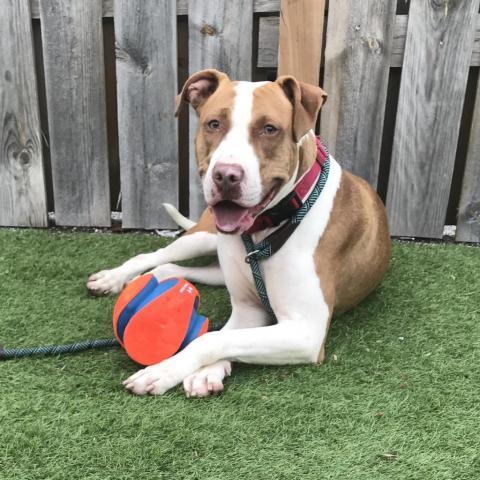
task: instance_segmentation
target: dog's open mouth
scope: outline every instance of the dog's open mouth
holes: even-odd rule
[[[259,204],[251,207],[246,207],[232,201],[225,200],[221,201],[210,207],[215,217],[216,226],[219,231],[232,234],[237,233],[242,233],[248,230],[253,224],[257,216],[261,213],[274,197],[277,189],[273,188],[264,198]]]

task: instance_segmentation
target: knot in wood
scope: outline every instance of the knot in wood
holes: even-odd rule
[[[469,224],[473,224],[480,223],[480,202],[471,202],[466,208],[462,216],[464,217],[465,221]]]
[[[212,26],[208,24],[205,23],[202,27],[200,31],[203,35],[207,35],[212,36],[216,35],[217,33],[216,29]]]
[[[432,8],[442,13],[445,18],[448,16],[450,4],[450,0],[430,0],[430,1]],[[453,2],[453,7],[455,8],[456,7],[455,3],[459,3],[458,0],[457,0]]]
[[[23,165],[27,165],[30,163],[31,157],[31,156],[27,150],[22,150],[19,156],[20,163]]]
[[[146,56],[142,54],[141,50],[134,46],[126,44],[125,46],[120,46],[116,41],[115,46],[115,51],[116,59],[120,62],[124,63],[129,69],[144,76],[149,76],[152,70],[149,60]]]
[[[377,38],[373,37],[361,37],[361,39],[362,43],[366,44],[371,52],[375,54],[377,54],[381,53],[381,44],[379,40]]]

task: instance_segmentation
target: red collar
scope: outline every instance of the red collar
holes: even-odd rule
[[[296,184],[294,189],[276,205],[270,209],[263,212],[256,218],[253,224],[248,231],[249,235],[255,233],[264,229],[274,227],[278,225],[283,221],[294,215],[302,206],[321,173],[323,165],[328,157],[328,153],[318,137],[316,137],[317,154],[315,162]]]

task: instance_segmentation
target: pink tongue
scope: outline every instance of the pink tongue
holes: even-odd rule
[[[212,207],[215,216],[217,229],[227,233],[232,233],[238,230],[245,231],[253,224],[253,218],[250,213],[248,208],[242,207],[230,201],[221,201]]]

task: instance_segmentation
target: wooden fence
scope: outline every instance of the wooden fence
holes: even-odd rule
[[[123,228],[167,228],[173,226],[159,205],[164,201],[176,204],[196,218],[204,206],[192,152],[187,143],[192,141],[197,120],[193,114],[181,117],[179,125],[173,114],[175,94],[188,73],[213,66],[240,80],[274,79],[277,72],[294,74],[301,80],[322,84],[329,96],[320,120],[320,135],[343,166],[368,180],[385,198],[393,235],[441,238],[447,216],[457,224],[456,239],[462,241],[480,242],[480,84],[477,79],[480,62],[480,0],[335,0],[326,5],[324,0],[3,0],[0,29],[0,226],[48,226],[47,210],[54,210],[55,224],[69,226],[111,226],[111,211],[118,207],[109,190],[116,188],[114,175],[118,169]],[[113,43],[108,41],[108,27],[115,33],[115,81],[111,81],[108,66]]]

